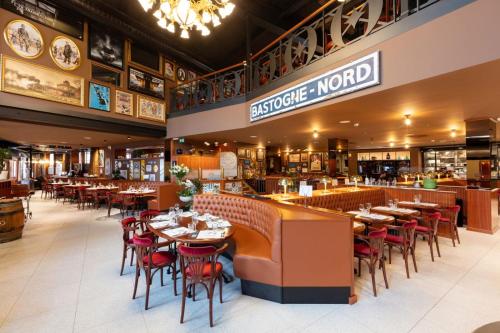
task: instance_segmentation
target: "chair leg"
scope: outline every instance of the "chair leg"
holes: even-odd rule
[[[433,239],[433,235],[431,233],[429,236],[428,243],[430,248],[431,258],[433,262],[435,261],[434,258],[433,243],[434,243]]]
[[[436,236],[438,235],[434,236],[434,239],[436,246],[438,256],[441,257],[440,249],[439,247],[438,236]]]
[[[452,241],[453,247],[457,246],[455,244],[455,232],[453,227],[450,223],[450,234]]]
[[[183,323],[184,319],[185,307],[185,303],[187,295],[187,290],[186,281],[184,277],[182,279],[182,297],[181,308],[181,312],[180,323]]]
[[[414,266],[415,272],[418,272],[417,267],[416,261],[415,250],[412,248],[410,249],[413,262]]]
[[[125,244],[124,243],[123,248],[122,259],[120,275],[121,277],[123,274],[124,267],[126,256],[127,258],[127,245]]]
[[[132,266],[134,257],[135,249],[136,248],[131,248],[131,257],[130,266]]]
[[[164,286],[163,277],[163,268],[160,268],[160,280],[162,288]]]
[[[371,273],[372,284],[373,292],[375,297],[377,297],[376,283],[375,278],[375,271],[376,271],[374,266],[370,265],[369,267],[370,275]]]
[[[209,289],[209,313],[210,323],[210,327],[213,327],[213,289],[214,291],[213,281],[211,281],[211,285]]]
[[[173,279],[174,292],[174,296],[177,296],[177,277],[176,262],[174,262],[173,265],[173,271],[172,275]]]
[[[193,302],[196,301],[196,285],[195,283],[191,285],[192,293],[192,298]]]
[[[392,262],[392,246],[389,246],[388,250],[389,254],[389,264],[393,263]]]
[[[108,215],[106,216],[110,217],[110,212],[112,207],[111,206],[113,205],[109,204],[108,205]]]
[[[389,289],[388,281],[386,272],[385,261],[384,259],[381,259],[381,265],[383,273],[384,280],[386,288],[387,289]]]
[[[458,243],[459,245],[460,243],[460,239],[458,231],[458,227],[456,226],[454,226],[454,231],[455,229],[456,236]]]
[[[133,299],[135,299],[137,290],[138,281],[140,274],[140,269],[137,265],[136,267],[136,270],[134,286]]]
[[[409,272],[408,261],[408,254],[406,251],[404,254],[403,252],[403,257],[405,262],[405,266],[407,277],[408,278],[410,278]]]
[[[358,258],[358,277],[361,277],[361,258]]]
[[[221,274],[218,279],[219,281],[219,293],[220,295],[219,296],[221,305],[223,303],[223,299],[222,297],[223,291],[222,274]]]
[[[149,300],[149,295],[151,283],[151,271],[148,269],[147,268],[145,273],[146,277],[146,295],[145,306],[145,310],[148,310]]]

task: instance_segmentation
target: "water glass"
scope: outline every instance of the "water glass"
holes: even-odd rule
[[[390,200],[388,200],[388,206],[391,208],[393,208],[394,204],[392,199]]]
[[[394,207],[397,208],[398,206],[399,200],[398,199],[394,199]]]
[[[175,207],[170,207],[169,210],[169,216],[175,215],[174,208]]]
[[[367,213],[370,214],[370,211],[372,207],[371,203],[367,203],[366,206]]]
[[[360,204],[359,207],[359,211],[363,213],[365,212],[365,208],[363,204]]]

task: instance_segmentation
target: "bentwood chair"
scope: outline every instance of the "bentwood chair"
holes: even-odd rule
[[[142,211],[140,214],[140,223],[141,231],[144,232],[147,230],[146,224],[153,218],[159,215],[160,215],[160,211],[156,210],[145,210],[147,211]]]
[[[222,278],[223,264],[217,261],[220,254],[227,249],[228,245],[227,243],[218,249],[213,246],[191,247],[183,245],[179,245],[178,250],[180,261],[182,276],[182,298],[180,324],[184,322],[185,304],[188,292],[191,289],[193,302],[196,300],[196,285],[200,283],[206,290],[209,301],[209,309],[210,327],[213,327],[213,298],[216,281],[219,285],[219,295],[220,303],[223,302],[222,296],[223,276]]]
[[[458,220],[458,216],[461,208],[459,205],[455,205],[455,206],[447,208],[441,210],[442,216],[439,221],[440,223],[445,224],[448,226],[450,237],[451,237],[453,246],[455,247],[455,238],[457,239],[458,243],[459,244],[460,244],[460,240],[458,232],[458,228],[457,224]]]
[[[89,206],[94,204],[94,199],[93,194],[86,190],[86,187],[83,186],[78,188],[78,208],[84,210],[85,208],[85,204]]]
[[[135,217],[130,217],[122,220],[121,223],[123,234],[123,244],[122,261],[121,265],[120,276],[123,275],[124,266],[127,255],[129,249],[131,253],[130,266],[132,266],[134,255],[135,250],[135,246],[133,242],[133,236],[137,229],[137,221]]]
[[[164,286],[163,277],[163,269],[169,266],[172,270],[172,277],[173,281],[174,295],[177,296],[177,277],[176,262],[177,258],[176,254],[170,251],[157,251],[157,245],[150,237],[140,237],[135,234],[132,240],[135,247],[136,255],[136,271],[133,296],[134,300],[136,296],[138,282],[141,270],[145,273],[146,283],[146,291],[145,310],[148,310],[149,304],[150,287],[155,273],[160,272],[161,286]]]
[[[63,204],[67,201],[71,203],[75,201],[77,197],[77,192],[74,188],[70,187],[63,187],[63,188],[64,193]]]
[[[439,245],[437,231],[438,233],[438,227],[439,221],[441,217],[441,213],[435,212],[431,214],[423,214],[422,216],[421,223],[415,227],[415,239],[419,235],[427,237],[428,244],[430,249],[431,257],[432,261],[434,261],[434,256],[433,243],[435,243],[438,256],[441,257]]]
[[[94,200],[94,207],[97,209],[99,209],[101,205],[101,204],[106,203],[108,197],[107,195],[107,191],[102,189],[98,189],[93,191],[92,192]]]
[[[109,191],[108,193],[107,191],[107,195],[108,215],[109,218],[111,210],[114,205],[119,207],[122,218],[124,217],[123,204],[123,198],[120,194]]]
[[[55,198],[56,202],[61,198],[64,198],[64,187],[61,185],[57,184],[53,186],[53,192],[52,197]]]
[[[412,256],[415,272],[418,272],[417,267],[415,255],[415,229],[417,225],[417,221],[415,220],[408,221],[402,220],[396,220],[395,224],[397,223],[402,225],[386,225],[386,228],[390,230],[395,231],[396,234],[387,234],[385,238],[385,244],[389,249],[389,264],[391,264],[392,248],[395,247],[401,250],[405,264],[407,278],[410,278],[409,272],[408,261],[408,256],[411,255]]]
[[[370,231],[367,236],[355,235],[358,242],[354,244],[354,255],[358,260],[358,276],[361,276],[361,260],[367,263],[372,280],[372,285],[374,296],[377,297],[377,292],[375,278],[375,273],[378,263],[378,268],[382,269],[385,285],[387,289],[389,288],[385,266],[384,249],[384,240],[387,235],[387,228],[381,228],[383,229]]]
[[[122,211],[124,212],[122,215],[126,213],[128,216],[128,211],[131,210],[135,214],[138,204],[136,195],[130,194],[125,194],[123,195],[122,196]]]

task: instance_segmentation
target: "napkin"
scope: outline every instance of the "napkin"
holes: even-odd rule
[[[224,237],[225,235],[225,231],[217,230],[203,230],[199,232],[197,236],[197,239],[219,239]]]
[[[232,225],[228,222],[230,221],[224,220],[218,220],[216,221],[210,222],[206,222],[207,227],[211,229],[212,228],[216,227],[221,228],[231,227]]]
[[[163,215],[158,215],[152,218],[151,217],[151,221],[162,221],[171,220],[171,216],[170,216],[167,214],[161,214]]]
[[[175,237],[191,233],[195,232],[194,231],[185,227],[178,227],[180,228],[171,229],[164,231],[165,234],[171,237]]]
[[[148,224],[153,228],[157,229],[167,227],[174,227],[178,226],[175,222],[175,221],[168,220],[166,221],[161,221]]]

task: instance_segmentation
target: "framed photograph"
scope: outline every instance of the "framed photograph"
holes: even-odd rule
[[[174,63],[166,60],[165,63],[165,77],[170,80],[173,81],[175,81],[175,67]]]
[[[165,81],[161,78],[137,69],[135,68],[129,67],[128,72],[128,86],[129,90],[130,90],[145,94],[156,98],[163,99],[165,98]]]
[[[74,70],[80,66],[81,62],[81,56],[80,51],[78,47],[72,39],[62,36],[57,36],[52,40],[49,51],[51,57],[55,64],[59,67],[64,70]]]
[[[165,122],[165,104],[143,96],[138,96],[138,108],[137,106],[138,117],[140,118],[158,121],[161,122]]]
[[[246,153],[244,148],[239,148],[238,147],[237,152],[238,157],[243,158],[247,157],[246,156]]]
[[[321,171],[322,169],[322,157],[323,157],[321,153],[314,153],[310,155],[310,171],[312,172],[317,171]]]
[[[309,160],[309,157],[307,153],[301,153],[300,156],[300,161],[302,162],[306,162],[306,165]],[[307,168],[307,165],[306,166]]]
[[[154,50],[150,49],[147,46],[134,42],[130,46],[130,61],[136,63],[154,70],[154,71],[159,72],[160,70],[160,56],[158,52]]]
[[[252,160],[256,160],[256,151],[257,150],[253,149],[251,151],[251,158]]]
[[[264,150],[262,149],[258,149],[257,152],[257,161],[263,161],[265,157]]]
[[[83,106],[84,102],[84,80],[83,78],[50,68],[3,56],[2,59],[2,91],[52,101],[79,106]]]
[[[189,81],[193,81],[195,80],[197,76],[195,72],[189,70],[187,73],[187,80]]]
[[[177,71],[176,72],[177,76],[177,80],[181,82],[187,81],[186,80],[187,78],[187,74],[185,69],[181,67],[177,67]]]
[[[110,92],[110,88],[96,83],[90,82],[89,85],[89,108],[105,111],[109,112],[111,108],[110,109],[111,99]]]
[[[125,91],[116,90],[115,95],[115,113],[121,114],[124,115],[132,116],[134,115],[133,106],[133,96],[131,93],[123,92]]]
[[[251,157],[251,151],[250,149],[246,149],[245,152],[247,160],[248,159],[252,158]]]
[[[90,23],[89,28],[89,58],[107,65],[122,69],[123,69],[124,40],[121,36],[115,35],[106,29]]]
[[[289,158],[288,162],[291,163],[296,163],[300,162],[300,154],[289,154]]]
[[[92,80],[100,81],[100,82],[118,87],[122,86],[121,85],[121,73],[116,71],[114,71],[104,67],[92,64]]]
[[[4,30],[4,38],[9,47],[18,55],[24,58],[30,59],[34,59],[40,56],[43,52],[44,45],[42,36],[39,30],[33,25],[27,21],[23,20],[13,20],[7,24]]]

